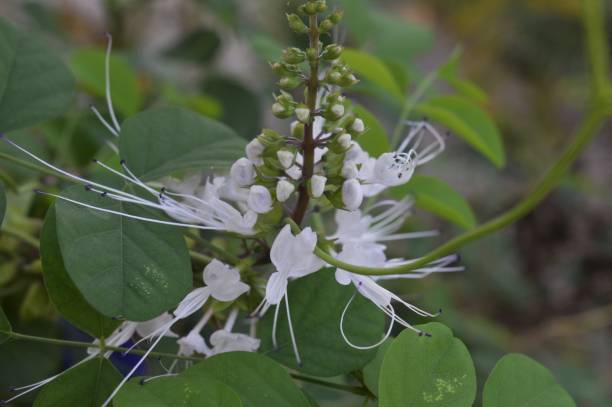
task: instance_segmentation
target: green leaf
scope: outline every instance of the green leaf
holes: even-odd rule
[[[117,395],[113,401],[114,407],[199,407],[203,406],[210,407],[239,407],[243,405],[238,395],[229,387],[218,381],[202,377],[195,380],[190,380],[182,376],[155,379],[143,384],[133,381],[128,382]]]
[[[341,59],[351,67],[357,74],[371,82],[399,100],[403,100],[405,92],[396,81],[394,75],[385,63],[376,57],[365,52],[353,49],[345,49],[342,55]]]
[[[271,309],[260,324],[258,331],[262,341],[261,351],[289,367],[311,375],[329,377],[347,373],[361,368],[375,356],[376,349],[367,351],[351,348],[342,337],[340,330],[340,321],[343,310],[355,292],[353,286],[343,286],[336,282],[333,269],[326,269],[295,281],[289,284],[288,295],[293,329],[303,364],[298,367],[292,348],[284,303],[281,306],[277,328],[278,350],[273,349],[271,333],[274,313]],[[358,294],[351,304],[344,320],[344,330],[351,343],[361,346],[373,344],[381,339],[384,331],[384,314],[378,310],[376,306]]]
[[[530,406],[545,407],[572,407],[576,405],[569,394],[560,386],[547,368],[527,356],[520,354],[507,354],[497,363],[486,382],[483,393],[483,407],[526,407]]]
[[[451,330],[439,323],[430,323],[418,327],[426,332],[430,333],[432,337],[419,336],[411,331],[405,330],[393,341],[383,360],[379,381],[379,407],[409,406],[413,407],[428,406],[461,407],[472,406],[476,393],[476,382],[474,366],[467,348],[459,339],[453,337]]]
[[[88,303],[70,278],[66,270],[60,249],[57,233],[55,208],[51,207],[48,211],[41,233],[41,257],[44,280],[48,295],[59,312],[76,327],[96,338],[105,337],[113,332],[120,322],[104,316],[97,311]]]
[[[10,322],[2,308],[0,306],[0,344],[1,344],[5,342],[10,338],[5,334],[12,332],[12,328]]]
[[[480,88],[472,82],[461,78],[458,71],[458,67],[460,59],[461,52],[456,52],[451,58],[446,65],[443,66],[439,71],[439,76],[455,89],[459,93],[477,103],[482,104],[486,103],[488,100],[487,94]]]
[[[415,196],[415,202],[416,206],[422,209],[435,214],[464,228],[470,229],[476,226],[476,218],[468,202],[458,193],[443,181],[433,177],[418,175],[414,175],[408,183],[402,186],[392,189],[391,194],[398,199],[402,198],[407,194],[411,194]]]
[[[392,342],[392,340],[386,340],[378,349],[375,358],[370,361],[362,370],[363,374],[363,381],[365,385],[374,395],[378,396],[378,387],[379,381],[380,371],[384,357]]]
[[[369,153],[370,156],[377,157],[391,150],[388,136],[384,127],[373,114],[360,105],[355,105],[353,110],[364,122],[366,126],[367,132],[359,137],[359,143],[363,150]]]
[[[168,57],[200,64],[204,64],[211,61],[216,54],[221,44],[219,36],[214,31],[202,28],[188,34],[184,37],[176,44],[163,53]]]
[[[120,140],[120,156],[125,159],[131,171],[145,180],[159,179],[176,171],[191,169],[206,170],[212,168],[228,168],[232,162],[244,154],[245,141],[241,139],[229,128],[222,124],[181,108],[173,107],[149,109],[128,119],[123,125]]]
[[[0,181],[0,227],[2,224],[6,211],[7,204],[6,195],[6,191],[4,185],[2,181]]]
[[[261,104],[258,96],[239,82],[230,78],[219,76],[208,77],[202,86],[202,90],[207,94],[215,98],[222,106],[222,114],[220,120],[225,124],[235,130],[239,136],[249,141],[255,137],[261,130],[262,125],[261,120],[262,117]]]
[[[121,375],[110,362],[103,358],[97,358],[71,368],[66,371],[57,378],[43,388],[37,397],[34,403],[33,407],[82,407],[86,406],[91,407],[97,407],[101,405],[111,393],[121,380]]]
[[[110,67],[111,93],[114,107],[122,114],[128,116],[136,114],[142,106],[142,94],[139,86],[137,73],[125,59],[113,53],[110,58]],[[75,51],[71,56],[70,61],[70,66],[80,84],[89,92],[98,97],[105,97],[106,93],[105,70],[105,66],[106,50],[99,48],[87,48]]]
[[[86,208],[64,201],[58,201],[55,208],[58,239],[67,272],[88,303],[101,313],[111,317],[121,316],[131,321],[143,321],[155,317],[177,305],[192,287],[192,273],[190,259],[184,238],[177,228],[135,220]],[[63,195],[69,198],[95,206],[145,217],[160,217],[155,212],[112,200],[84,191],[82,187],[74,187],[67,190]]]
[[[67,110],[73,98],[74,92],[74,80],[69,71],[63,63],[50,49],[48,45],[43,43],[36,38],[15,28],[5,20],[0,17],[0,132],[7,132],[15,129],[27,127],[55,117]]]
[[[241,352],[232,352],[217,355],[195,365],[187,370],[183,375],[193,383],[199,384],[199,380],[218,380],[233,389],[241,398],[244,407],[309,407],[310,403],[283,368],[272,360],[260,354]]]
[[[442,96],[432,98],[417,106],[417,111],[433,120],[446,126],[484,155],[498,167],[503,167],[505,163],[505,155],[500,133],[496,124],[487,113],[478,106],[466,99],[458,96]]]

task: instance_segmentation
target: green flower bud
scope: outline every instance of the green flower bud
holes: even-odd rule
[[[339,45],[335,44],[331,44],[327,46],[326,46],[323,52],[322,56],[325,60],[332,61],[338,59],[341,55],[343,51],[343,47]]]
[[[292,123],[291,128],[291,136],[297,139],[302,139],[304,136],[305,127],[304,123],[302,123],[298,121]]]
[[[326,1],[322,0],[321,0],[316,3],[317,5],[317,11],[318,13],[322,13],[326,11],[327,11],[327,6]]]
[[[301,63],[306,60],[306,53],[298,48],[293,47],[284,50],[283,55],[283,60],[287,63],[293,65]]]
[[[335,70],[329,70],[326,76],[326,82],[333,85],[338,85],[342,79],[342,74]]]
[[[308,48],[307,53],[307,57],[310,62],[312,62],[316,61],[319,57],[318,50],[314,48]]]
[[[336,10],[335,12],[331,14],[328,18],[330,19],[332,23],[337,24],[342,20],[344,13],[344,11],[342,10]]]
[[[349,87],[354,85],[358,83],[359,81],[353,73],[347,73],[341,77],[340,81],[338,81],[338,85],[342,87]]]
[[[317,14],[317,4],[313,2],[309,2],[303,6],[303,10],[305,14],[309,15],[313,15]]]
[[[290,90],[294,89],[298,87],[302,84],[302,80],[299,77],[295,76],[286,76],[282,78],[281,78],[278,84],[281,88]]]
[[[309,32],[309,28],[308,27],[298,15],[294,14],[286,14],[289,26],[293,31],[299,34],[305,34]]]
[[[322,33],[327,33],[333,29],[335,25],[328,17],[327,19],[323,20],[319,25],[319,31]]]
[[[304,123],[304,124],[309,122],[311,113],[309,107],[303,104],[301,104],[295,109],[295,113],[297,118],[299,122]]]

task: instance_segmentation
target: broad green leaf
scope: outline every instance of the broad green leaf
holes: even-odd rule
[[[310,407],[309,401],[291,379],[287,372],[279,365],[270,359],[260,354],[241,352],[232,352],[219,354],[197,364],[190,368],[184,373],[184,377],[197,385],[200,379],[203,381],[212,379],[220,381],[229,387],[240,396],[244,407]]]
[[[192,275],[190,259],[184,238],[177,228],[135,220],[86,208],[64,201],[58,201],[55,206],[57,233],[66,271],[87,302],[102,314],[112,317],[120,316],[133,321],[148,320],[176,306],[192,287]],[[112,200],[84,191],[82,187],[73,187],[62,193],[66,197],[95,206],[149,218],[159,216],[155,212]]]
[[[458,136],[462,138],[484,155],[498,167],[503,167],[505,163],[505,155],[500,133],[496,124],[488,114],[478,106],[467,99],[457,96],[441,96],[432,98],[417,106],[417,111],[430,118],[435,122],[445,125]]]
[[[259,97],[252,91],[236,80],[231,78],[220,76],[208,77],[202,86],[203,92],[215,98],[222,105],[222,113],[220,119],[223,123],[235,130],[239,136],[249,141],[260,133],[262,125],[261,120],[262,116],[261,103]]]
[[[363,381],[365,385],[374,395],[378,396],[378,387],[379,381],[380,371],[384,357],[392,342],[393,341],[389,339],[382,344],[377,350],[375,358],[370,361],[362,370],[363,376]]]
[[[244,154],[244,140],[239,138],[231,129],[222,124],[187,110],[175,107],[164,107],[147,110],[128,119],[123,125],[120,140],[120,153],[132,172],[146,180],[158,179],[176,171],[192,169],[208,170],[212,167],[230,168],[232,162]]]
[[[124,115],[129,116],[136,114],[142,106],[142,93],[139,86],[137,73],[125,59],[113,53],[110,59],[111,96],[112,94],[113,105],[117,111]],[[87,48],[75,51],[70,58],[70,66],[76,77],[78,82],[89,92],[100,97],[105,97],[106,93],[105,70],[105,64],[106,50],[99,48]]]
[[[7,317],[2,308],[0,306],[0,344],[1,344],[5,342],[10,338],[5,334],[12,332],[12,330],[10,322]]]
[[[4,184],[0,180],[0,227],[2,224],[6,211],[7,204],[6,195]]]
[[[475,227],[476,223],[476,219],[470,206],[464,198],[443,181],[429,176],[415,175],[408,183],[402,186],[392,189],[392,195],[397,198],[400,199],[408,194],[414,195],[416,206],[450,221],[464,228],[469,229]]]
[[[370,156],[377,157],[391,150],[388,136],[384,127],[373,114],[360,105],[354,105],[354,111],[364,122],[366,126],[367,132],[359,137],[358,141],[363,150],[369,153]]]
[[[490,407],[572,407],[576,405],[569,394],[560,386],[547,368],[527,356],[520,354],[507,354],[497,363],[486,382],[483,393],[483,407]]]
[[[467,348],[460,340],[454,337],[450,329],[439,323],[430,323],[418,327],[433,336],[420,336],[409,330],[403,331],[392,343],[383,360],[379,381],[379,407],[388,407],[409,406],[413,407],[428,406],[461,407],[472,406],[476,395],[476,382],[474,366]]]
[[[483,104],[488,101],[488,97],[486,93],[475,84],[472,82],[461,78],[458,69],[461,52],[456,52],[451,58],[446,65],[441,68],[439,72],[439,76],[455,89],[457,92],[479,104]]]
[[[218,100],[210,96],[199,93],[194,93],[186,92],[181,89],[177,88],[170,84],[164,84],[163,89],[162,87],[163,98],[170,104],[182,106],[202,115],[215,119],[220,118],[222,111],[222,107]]]
[[[396,81],[394,76],[385,63],[376,57],[365,52],[353,49],[345,49],[340,58],[346,63],[359,75],[382,89],[392,96],[402,100],[405,92]]]
[[[74,80],[69,71],[60,59],[52,52],[48,46],[29,34],[15,28],[8,22],[0,17],[0,132],[7,132],[15,129],[27,127],[58,116],[68,109],[74,94]]]
[[[220,46],[221,41],[218,35],[214,31],[202,28],[188,34],[164,53],[168,57],[200,64],[204,64],[211,61],[216,54]]]
[[[120,322],[104,316],[94,309],[83,297],[71,279],[66,270],[59,245],[56,224],[55,208],[51,207],[48,211],[41,233],[41,258],[45,285],[50,299],[62,316],[76,327],[96,338],[105,337],[113,332]]]
[[[230,387],[216,380],[200,377],[196,380],[191,380],[182,376],[155,379],[142,384],[132,381],[128,382],[117,395],[113,401],[113,407],[239,407],[243,405],[239,397]]]
[[[274,311],[270,310],[260,325],[258,332],[262,342],[261,351],[289,367],[311,375],[330,377],[350,372],[361,368],[375,356],[376,349],[367,351],[351,348],[342,337],[340,329],[340,321],[343,310],[355,292],[353,286],[343,286],[336,282],[333,269],[326,269],[290,283],[288,293],[292,324],[303,365],[298,366],[292,348],[284,302],[281,306],[277,329],[278,350],[273,349],[271,334]],[[384,331],[384,314],[374,305],[362,296],[357,295],[351,304],[344,319],[344,331],[351,342],[356,345],[363,346],[374,344],[382,338]]]
[[[101,405],[111,393],[121,380],[121,375],[109,361],[104,358],[96,358],[89,361],[71,368],[66,371],[60,376],[44,387],[38,395],[34,403],[33,407],[97,407]]]

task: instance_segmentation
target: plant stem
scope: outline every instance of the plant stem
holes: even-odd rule
[[[602,0],[583,0],[583,20],[586,31],[586,42],[590,62],[591,76],[591,90],[593,102],[599,104],[605,103],[612,98],[612,85],[609,77],[610,65],[604,16],[605,16],[605,8]]]
[[[314,166],[314,155],[315,147],[313,130],[319,83],[318,77],[319,69],[319,41],[318,20],[316,14],[310,17],[310,27],[309,38],[310,48],[315,49],[317,57],[310,62],[310,74],[307,87],[306,103],[310,111],[310,115],[309,122],[305,125],[304,138],[302,145],[303,159],[304,157],[302,172],[302,182],[299,188],[299,197],[292,218],[297,224],[301,224],[309,204],[308,183],[312,177]]]
[[[28,244],[32,247],[36,249],[40,249],[40,243],[37,239],[18,229],[6,226],[0,230],[0,233],[4,233],[20,240]]]
[[[328,382],[323,380],[306,376],[299,374],[295,373],[291,375],[294,379],[331,388],[359,395],[366,396],[371,396],[368,390],[362,387],[340,384]]]

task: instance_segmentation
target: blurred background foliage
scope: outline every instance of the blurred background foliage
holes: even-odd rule
[[[460,60],[446,67],[433,94],[452,87],[488,111],[499,124],[506,150],[507,164],[500,170],[451,135],[445,155],[423,171],[443,179],[466,198],[482,222],[515,202],[556,157],[584,111],[587,103],[586,71],[579,0],[384,0],[337,0],[346,10],[344,29],[336,33],[345,44],[378,57],[402,88],[414,88],[427,73],[446,63],[461,48]],[[0,2],[0,15],[39,35],[68,62],[80,88],[68,115],[33,129],[12,134],[23,145],[63,167],[86,170],[94,156],[104,150],[105,130],[90,111],[89,106],[103,107],[105,32],[113,33],[112,88],[116,108],[122,118],[154,105],[178,104],[226,123],[249,140],[264,126],[285,130],[269,111],[275,80],[266,62],[280,56],[282,46],[297,42],[284,24],[284,11],[296,2],[273,0],[6,0]],[[420,304],[445,309],[442,319],[468,346],[474,358],[481,383],[501,355],[511,351],[524,352],[548,366],[581,406],[612,406],[612,193],[611,128],[607,128],[588,150],[566,182],[533,213],[508,230],[482,240],[462,250],[466,273],[395,284],[394,288]],[[0,301],[18,331],[57,337],[83,339],[83,335],[58,318],[44,290],[36,241],[48,203],[29,191],[40,183],[40,175],[3,160],[0,155],[0,178],[7,188],[9,207],[0,239]],[[74,352],[32,343],[14,342],[3,345],[0,367],[0,396],[12,384],[33,382],[75,361]],[[357,88],[356,99],[376,115],[390,135],[402,107],[396,98],[369,85],[367,72],[361,72],[358,58],[354,67],[365,81]],[[461,229],[418,210],[412,221],[415,226],[440,229],[439,243]],[[350,396],[308,385],[305,389],[333,406],[356,405]],[[397,256],[418,256],[436,243],[432,240],[392,247]],[[608,7],[607,20],[612,23],[612,7]],[[54,180],[42,177],[43,184]],[[0,154],[8,150],[0,144]]]

